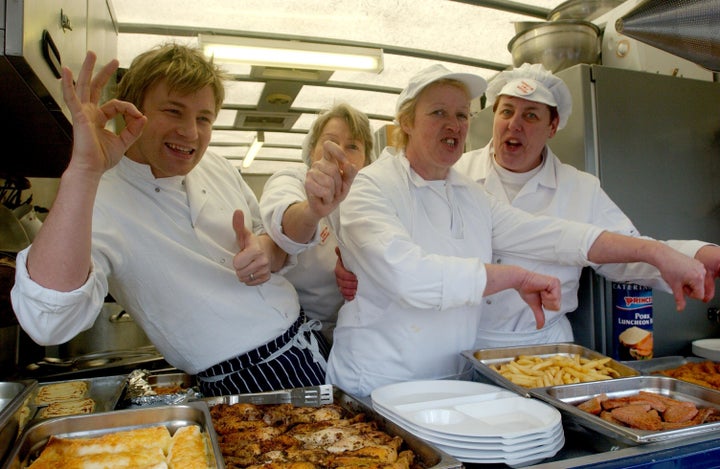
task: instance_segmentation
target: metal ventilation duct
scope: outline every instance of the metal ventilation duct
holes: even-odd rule
[[[617,20],[615,26],[618,32],[642,42],[688,60],[715,72],[720,72],[720,20],[720,0],[647,0]]]

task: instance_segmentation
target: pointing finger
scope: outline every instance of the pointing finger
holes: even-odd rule
[[[347,159],[344,152],[340,146],[330,140],[323,142],[323,158],[329,161],[334,161],[340,164],[345,164],[347,161]]]

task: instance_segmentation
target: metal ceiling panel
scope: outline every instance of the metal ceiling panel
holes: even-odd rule
[[[235,78],[228,84],[225,105],[217,119],[211,149],[229,158],[241,160],[251,143],[255,129],[265,129],[266,144],[250,167],[242,172],[269,174],[286,165],[288,160],[301,164],[300,147],[305,134],[319,111],[339,101],[345,101],[367,113],[375,131],[392,121],[396,97],[413,74],[432,63],[442,62],[455,71],[476,73],[488,79],[511,65],[512,59],[506,45],[515,34],[514,21],[539,21],[563,0],[510,1],[506,0],[295,0],[206,0],[200,4],[193,0],[154,0],[150,9],[147,0],[112,0],[119,29],[118,58],[122,67],[127,67],[134,56],[153,45],[169,41],[197,45],[197,33],[293,39],[338,44],[382,48],[384,52],[384,70],[379,74],[355,72],[324,72],[321,76],[314,71],[269,75],[279,70],[235,64],[222,66]],[[287,132],[285,139],[271,137],[278,129]]]

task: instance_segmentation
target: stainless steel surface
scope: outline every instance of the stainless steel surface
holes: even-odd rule
[[[0,463],[2,463],[14,445],[18,437],[30,418],[31,410],[29,404],[37,384],[36,380],[19,380],[21,381],[4,382],[0,382]]]
[[[98,55],[98,64],[104,64],[117,55],[117,32],[109,4],[104,0],[95,1],[77,0],[1,0],[3,39],[0,48],[0,103],[4,112],[0,116],[0,136],[23,142],[23,155],[4,155],[2,167],[8,174],[43,177],[59,177],[69,161],[72,138],[72,129],[67,108],[63,102],[59,71],[62,66],[67,66],[77,75],[87,50],[94,50]]]
[[[147,381],[151,388],[174,386],[180,386],[183,388],[189,388],[195,386],[196,382],[194,377],[185,373],[162,373],[160,374],[153,374],[148,377]]]
[[[21,396],[28,388],[33,383],[37,383],[34,381],[4,381],[0,383],[0,415],[3,415],[4,411],[10,404]]]
[[[73,380],[57,381],[50,383],[39,383],[33,393],[33,397],[46,385],[62,382],[76,382],[83,381],[87,383],[88,391],[85,397],[91,397],[95,402],[95,406],[93,413],[113,411],[122,395],[126,384],[126,375],[117,375],[115,376],[108,376]],[[39,418],[39,414],[35,412],[34,419]]]
[[[591,22],[579,20],[560,20],[549,22],[544,22],[531,26],[514,36],[508,44],[508,49],[512,54],[514,66],[519,66],[525,63],[539,63],[549,70],[556,72],[580,63],[585,63],[589,64],[598,63],[601,45],[599,38],[599,28]]]
[[[47,356],[40,360],[26,365],[22,373],[23,377],[29,377],[41,380],[49,380],[70,379],[103,376],[128,373],[135,369],[141,368],[150,370],[167,369],[169,366],[162,356],[153,345],[130,350],[117,350],[105,352],[97,352],[69,358],[60,358]]]
[[[720,428],[720,422],[713,422],[674,430],[652,431],[635,429],[615,424],[577,408],[577,405],[603,393],[612,398],[636,395],[640,390],[664,395],[674,399],[691,402],[700,407],[711,407],[720,410],[720,392],[668,377],[652,376],[637,376],[606,381],[530,389],[531,395],[553,405],[570,418],[580,425],[598,432],[610,438],[632,444],[643,444],[700,435],[704,433],[717,432]]]
[[[209,405],[215,405],[221,403],[232,404],[243,403],[247,403],[259,405],[268,404],[292,404],[296,406],[317,407],[333,402],[333,385],[321,385],[317,386],[298,388],[294,388],[286,390],[257,393],[240,394],[225,396],[202,398]]]
[[[202,402],[194,402],[186,405],[180,405],[115,411],[111,413],[64,417],[43,421],[29,426],[23,434],[3,467],[5,469],[19,469],[38,456],[51,436],[56,435],[67,437],[94,437],[114,431],[125,430],[155,425],[165,425],[172,435],[181,426],[199,425],[209,438],[212,450],[210,454],[212,468],[221,469],[225,467],[207,406]]]
[[[718,27],[720,20],[720,0],[647,0],[617,20],[614,26],[618,32],[662,50],[684,58],[716,72],[720,71],[720,33]]]
[[[153,344],[142,329],[128,313],[124,311],[123,307],[114,302],[105,302],[92,327],[78,334],[72,339],[58,347],[58,358],[71,358],[98,353],[110,353],[116,351],[125,351],[129,354],[134,350],[140,350]]]
[[[560,354],[568,356],[575,355],[592,360],[606,358],[603,354],[579,345],[570,343],[558,343],[553,344],[470,350],[463,351],[462,354],[482,376],[498,385],[511,390],[525,397],[531,397],[530,389],[515,384],[498,373],[490,366],[509,362],[521,355],[536,356],[545,358]],[[606,365],[618,372],[621,377],[636,376],[640,374],[638,371],[612,359]]]
[[[669,356],[659,357],[648,360],[644,360],[624,363],[637,370],[642,374],[647,375],[655,374],[660,371],[678,367],[691,362],[701,362],[707,360],[697,357]]]
[[[426,469],[461,469],[463,466],[461,462],[407,431],[388,419],[377,413],[368,402],[351,395],[336,387],[330,385],[331,395],[331,402],[340,406],[354,414],[364,413],[368,420],[376,421],[380,429],[391,435],[396,435],[401,437],[407,445],[415,454],[419,460],[420,466]],[[219,404],[232,404],[245,401],[235,399],[241,395],[233,395],[231,396],[223,396],[201,399],[210,407]],[[270,403],[272,402],[262,402],[256,404]]]
[[[548,15],[547,19],[550,21],[566,19],[574,19],[590,21],[602,15],[623,3],[624,0],[568,0],[554,8]]]

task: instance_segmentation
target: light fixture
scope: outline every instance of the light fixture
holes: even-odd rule
[[[352,70],[381,72],[383,68],[383,53],[382,49],[284,40],[250,38],[235,36],[226,36],[199,34],[197,39],[206,56],[213,57],[219,61],[234,62],[262,66],[322,70]]]
[[[254,160],[264,143],[264,131],[258,131],[250,146],[248,151],[244,157],[242,163],[242,168],[248,168]]]

